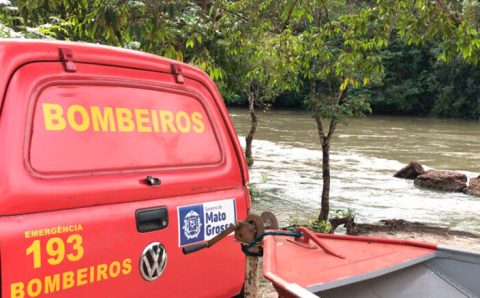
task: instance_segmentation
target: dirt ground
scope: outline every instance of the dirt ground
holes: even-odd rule
[[[480,252],[480,235],[477,235],[463,232],[451,231],[444,229],[433,228],[433,232],[428,226],[427,229],[406,229],[409,231],[386,231],[382,228],[378,229],[368,229],[361,232],[362,236],[366,236],[388,238],[395,238],[399,239],[420,241],[433,243],[445,246]],[[270,298],[279,297],[269,281],[263,278],[262,272],[262,264],[260,259],[259,270],[258,297],[265,298]]]

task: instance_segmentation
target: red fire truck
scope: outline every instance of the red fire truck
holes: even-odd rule
[[[42,297],[230,297],[240,293],[243,283],[245,257],[231,235],[214,247],[191,254],[183,254],[182,249],[211,239],[237,220],[245,218],[250,207],[250,199],[245,186],[248,180],[247,167],[232,124],[218,90],[206,74],[183,63],[139,52],[102,46],[66,42],[2,40],[0,44],[0,185],[0,250],[1,298]]]

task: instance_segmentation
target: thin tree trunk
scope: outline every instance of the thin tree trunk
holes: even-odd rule
[[[330,139],[331,135],[330,133],[332,126],[329,127],[329,131],[327,135],[325,135],[321,117],[318,112],[318,108],[319,102],[318,102],[316,82],[314,80],[311,84],[312,109],[314,113],[314,118],[317,126],[317,130],[319,138],[321,143],[322,149],[322,167],[323,185],[321,199],[321,210],[318,219],[320,221],[328,219],[329,209],[330,176],[329,152],[330,146]]]
[[[249,108],[251,120],[251,126],[250,131],[246,138],[246,142],[245,155],[247,162],[247,163],[250,167],[253,164],[254,160],[252,156],[252,144],[253,138],[257,128],[257,116],[254,107],[254,95],[252,92],[248,91],[247,95],[249,104]]]
[[[321,211],[319,217],[319,221],[324,221],[328,219],[329,209],[329,204],[330,182],[330,160],[329,156],[330,144],[330,139],[327,135],[322,138],[322,168],[323,184],[321,202]]]
[[[322,128],[321,144],[322,146],[322,169],[323,185],[322,192],[321,209],[318,221],[324,221],[328,219],[329,211],[329,205],[330,183],[331,179],[330,172],[330,141],[333,134],[335,130],[337,125],[337,121],[333,119],[330,122],[327,135],[323,135],[323,128],[321,125],[321,120],[318,116],[317,125],[318,128],[318,122]]]
[[[330,178],[330,141],[333,134],[335,130],[337,125],[337,121],[335,119],[331,119],[329,125],[327,134],[325,133],[323,128],[322,119],[318,112],[318,106],[319,104],[317,94],[316,86],[316,82],[314,80],[311,85],[312,109],[314,113],[314,118],[317,125],[317,129],[322,148],[322,173],[323,183],[321,201],[321,210],[318,219],[320,221],[324,221],[328,220],[329,210]],[[337,105],[345,95],[345,93],[342,89],[336,100]]]

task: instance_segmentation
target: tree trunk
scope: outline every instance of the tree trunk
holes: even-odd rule
[[[330,141],[337,125],[337,120],[331,117],[327,132],[325,133],[322,122],[322,118],[319,112],[319,107],[320,103],[317,94],[317,88],[316,81],[311,81],[310,92],[312,104],[312,110],[314,114],[314,118],[316,122],[319,139],[320,139],[322,148],[322,170],[323,184],[321,200],[321,210],[318,219],[320,221],[325,221],[328,219],[329,209],[330,178],[330,160],[329,156],[330,150]],[[334,103],[338,105],[341,100],[345,95],[344,89],[338,95]]]
[[[330,143],[330,138],[324,135],[321,141],[322,145],[322,168],[323,184],[321,202],[321,211],[319,217],[319,221],[324,221],[328,219],[329,209],[329,203],[330,181],[330,161],[329,157]]]
[[[249,104],[249,108],[251,120],[251,126],[250,131],[246,138],[246,142],[245,155],[247,162],[247,163],[250,167],[253,164],[254,160],[252,156],[252,144],[253,138],[257,128],[257,116],[254,107],[254,97],[253,93],[249,91],[247,94]]]

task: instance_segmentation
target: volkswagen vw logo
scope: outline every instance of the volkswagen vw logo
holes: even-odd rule
[[[164,246],[158,242],[152,242],[145,248],[141,256],[140,263],[140,271],[143,278],[148,281],[153,281],[159,278],[163,272],[166,266],[167,260],[167,253]]]

